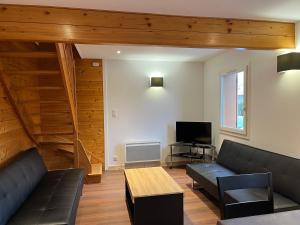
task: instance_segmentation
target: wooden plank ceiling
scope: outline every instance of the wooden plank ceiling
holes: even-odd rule
[[[109,43],[130,44],[159,45],[184,47],[229,48],[270,49],[291,48],[295,48],[295,24],[291,23],[263,21],[232,19],[209,18],[174,16],[119,12],[95,10],[75,9],[33,6],[6,5],[2,4],[0,7],[0,39],[5,40],[32,40],[62,42],[97,44]]]

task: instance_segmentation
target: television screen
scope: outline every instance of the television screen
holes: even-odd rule
[[[209,122],[176,122],[176,142],[192,143],[205,144],[211,144],[211,134],[211,123]]]

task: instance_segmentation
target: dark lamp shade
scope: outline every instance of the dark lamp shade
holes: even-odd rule
[[[150,86],[153,87],[163,87],[163,77],[151,77],[150,80]]]
[[[281,72],[291,70],[300,70],[300,53],[296,52],[292,52],[294,53],[290,53],[278,56],[277,59],[277,72]]]

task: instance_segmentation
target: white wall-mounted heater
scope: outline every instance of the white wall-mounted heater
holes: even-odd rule
[[[125,144],[125,163],[131,163],[148,162],[161,161],[161,146],[160,142],[136,142],[134,143],[129,143]]]

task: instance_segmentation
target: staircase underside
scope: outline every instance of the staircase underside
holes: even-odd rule
[[[71,74],[73,73],[75,79],[74,71],[66,71],[66,67],[62,67],[63,62],[70,68],[76,64],[72,65],[73,60],[72,55],[69,60],[63,59],[58,51],[57,44],[53,43],[21,42],[14,42],[6,41],[0,43],[0,80],[6,91],[9,99],[25,131],[34,144],[41,150],[49,151],[53,151],[70,160],[66,160],[65,167],[74,167],[75,155],[77,139],[76,123],[74,115],[77,110],[71,107],[77,104],[69,102],[76,100],[76,91],[71,89],[74,93],[70,93],[70,87],[72,88]],[[95,163],[87,176],[87,180],[96,181],[101,181],[102,167],[101,163]],[[66,76],[70,76],[70,81],[66,80]],[[68,46],[61,44],[66,50]]]

